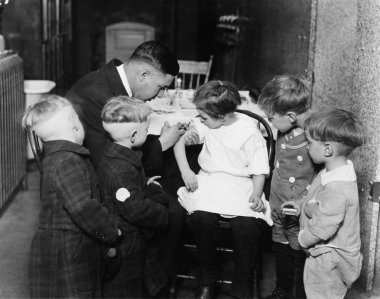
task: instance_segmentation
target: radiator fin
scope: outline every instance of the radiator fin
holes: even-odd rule
[[[24,82],[23,61],[17,54],[11,53],[0,54],[0,189],[0,208],[6,203],[17,187],[25,178],[26,174],[26,136],[21,127],[21,118],[25,108],[25,98],[23,86]]]

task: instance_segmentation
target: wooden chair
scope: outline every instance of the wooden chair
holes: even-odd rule
[[[253,119],[257,120],[259,129],[262,125],[266,132],[266,136],[264,138],[266,139],[267,147],[270,169],[271,174],[274,166],[275,142],[271,128],[266,120],[262,117],[250,111],[237,109],[237,112],[247,115]],[[194,239],[189,221],[186,222],[185,229],[185,233],[183,247],[184,254],[186,255],[186,251],[195,251],[197,246],[193,243]],[[192,269],[179,269],[180,272],[182,271],[187,273],[176,273],[176,280],[181,279],[185,279],[196,280],[196,276],[191,273]],[[229,220],[226,218],[220,217],[219,223],[219,227],[223,236],[226,236],[225,229],[230,229]],[[234,253],[230,246],[225,244],[227,240],[223,240],[223,244],[217,248],[217,252],[221,254],[229,254]],[[271,179],[271,175],[265,180],[264,192],[267,199],[269,198],[270,185]],[[176,282],[178,281],[173,281],[170,290],[170,298],[176,298]],[[227,279],[220,279],[216,282],[219,284],[231,284],[233,280]],[[261,266],[259,261],[259,266],[255,270],[257,278],[261,276],[257,274],[261,272]],[[251,284],[254,284],[253,280]]]
[[[180,67],[179,73],[177,77],[182,80],[182,84],[181,89],[197,89],[201,85],[208,82],[211,69],[213,61],[213,55],[211,55],[209,61],[196,61],[182,60],[178,60]]]
[[[38,170],[39,168],[40,173],[42,173],[42,150],[40,145],[40,141],[39,139],[33,130],[27,130],[27,134],[28,140],[30,144],[33,154],[34,157],[37,164]]]

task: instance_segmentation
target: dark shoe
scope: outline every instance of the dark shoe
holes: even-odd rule
[[[215,294],[215,285],[212,285],[208,286],[204,286],[199,289],[196,294],[195,299],[213,299]]]
[[[291,295],[290,292],[288,292],[278,287],[277,286],[270,296],[264,297],[264,299],[291,299]]]

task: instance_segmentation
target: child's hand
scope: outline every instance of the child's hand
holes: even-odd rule
[[[189,170],[182,172],[182,178],[184,182],[186,187],[189,191],[193,192],[198,188],[198,184],[196,176],[194,172],[189,169]]]
[[[281,210],[284,215],[300,216],[300,207],[293,201],[285,201],[281,206]]]
[[[198,133],[194,132],[189,132],[184,135],[185,146],[194,145],[199,143],[199,137]]]
[[[159,182],[155,181],[161,178],[161,176],[154,176],[150,178],[149,178],[147,182],[147,185],[151,184],[152,183],[153,183],[161,187],[162,189],[162,187]]]
[[[264,212],[265,208],[265,206],[263,202],[260,197],[259,197],[252,195],[250,196],[249,202],[253,204],[250,207],[250,209],[256,212]]]

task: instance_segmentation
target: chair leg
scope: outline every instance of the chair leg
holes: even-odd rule
[[[256,245],[254,249],[254,268],[253,287],[253,299],[261,299],[261,289],[260,282],[262,275],[262,261],[261,246]]]
[[[261,288],[260,284],[261,274],[261,258],[256,265],[255,264],[253,283],[253,299],[261,299]]]

